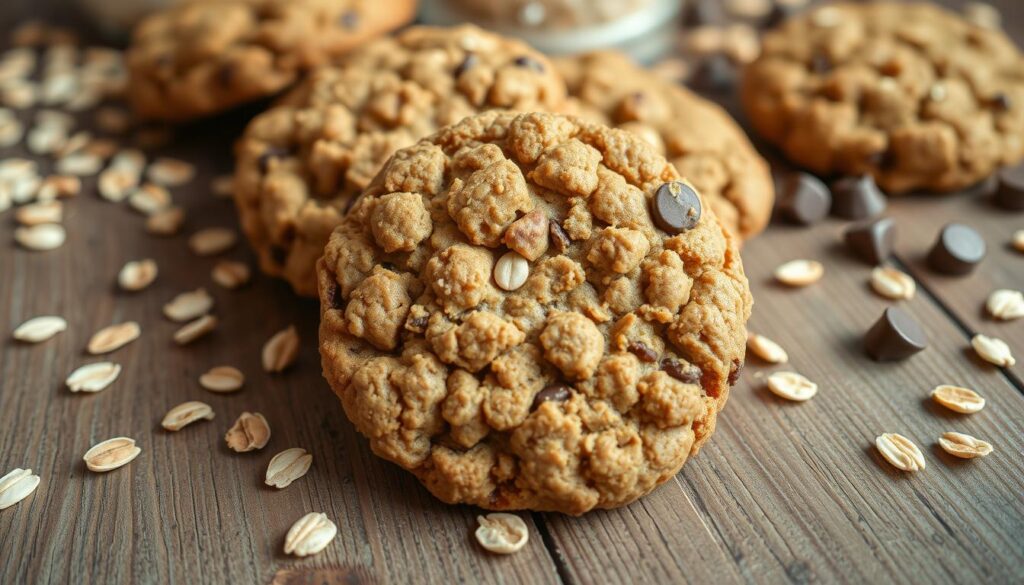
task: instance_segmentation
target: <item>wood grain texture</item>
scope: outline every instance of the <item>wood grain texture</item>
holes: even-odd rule
[[[973,330],[1001,336],[1024,358],[1024,325],[990,321],[980,310],[992,287],[1024,288],[1024,257],[1004,247],[1010,233],[1024,221],[969,197],[911,197],[892,202],[889,212],[899,223],[898,259],[924,286],[906,306],[929,332],[930,349],[902,363],[878,365],[863,356],[859,337],[890,302],[874,296],[867,284],[869,268],[848,255],[839,243],[844,224],[832,220],[806,230],[777,225],[743,250],[756,301],[751,328],[778,341],[790,352],[790,366],[822,385],[817,397],[805,404],[789,404],[765,391],[762,376],[777,369],[751,359],[718,424],[717,434],[675,479],[633,505],[576,518],[547,514],[523,514],[532,532],[528,547],[510,558],[487,555],[471,539],[478,509],[440,504],[406,472],[375,457],[350,425],[321,377],[315,348],[317,304],[295,299],[283,284],[258,275],[250,286],[234,292],[218,288],[208,276],[216,259],[197,259],[187,252],[186,234],[209,225],[237,226],[229,203],[210,196],[209,179],[230,169],[230,143],[253,111],[185,128],[163,153],[201,162],[201,177],[173,194],[190,214],[184,234],[164,240],[145,235],[139,215],[97,199],[90,182],[84,194],[66,206],[67,244],[55,252],[32,253],[13,246],[10,212],[0,218],[0,475],[14,467],[30,467],[43,478],[39,489],[21,504],[0,512],[0,583],[276,583],[803,583],[818,582],[1011,583],[1024,581],[1024,388],[1020,364],[1006,374],[978,361],[966,348]],[[142,323],[143,337],[109,357],[126,368],[114,386],[96,395],[72,395],[62,381],[78,364],[99,360],[83,353],[88,336],[103,326],[129,318]],[[933,274],[920,262],[939,226],[954,219],[976,226],[990,243],[989,257],[969,279],[948,279]],[[162,317],[161,306],[176,294],[200,286],[214,294],[220,326],[214,334],[182,349],[170,340],[177,326]],[[340,527],[337,539],[317,557],[297,561],[281,553],[285,533],[295,519],[312,510],[325,512]],[[119,434],[135,437],[144,453],[127,467],[100,476],[86,471],[80,457],[92,444]],[[294,322],[304,341],[299,363],[284,375],[269,376],[260,371],[259,348],[272,333]],[[263,412],[274,430],[269,446],[257,453],[233,454],[223,444],[223,434],[242,410]],[[315,454],[311,473],[282,492],[262,485],[266,463],[274,453],[296,445]],[[928,469],[912,475],[891,468],[872,447],[875,435],[894,431],[914,439],[926,454]],[[770,273],[780,262],[799,257],[816,257],[828,266],[824,280],[814,287],[794,291],[772,283]],[[959,416],[932,405],[927,392],[941,382],[975,387],[988,401],[985,411]],[[967,432],[994,443],[996,452],[981,461],[958,461],[936,448],[936,438],[947,429]],[[14,343],[6,332],[38,314],[62,314],[70,330],[36,347]],[[133,295],[116,290],[115,275],[125,260],[155,257],[161,272],[153,288]],[[168,434],[158,424],[168,408],[185,400],[203,400],[213,405],[217,418]],[[246,387],[236,395],[215,395],[198,387],[198,375],[220,363],[235,365],[247,373]],[[60,1],[13,1],[0,6],[0,30],[27,16],[69,18]],[[1024,39],[1024,16],[1013,12],[1014,0],[1003,0],[1008,29]],[[254,262],[243,242],[225,256]],[[25,154],[6,148],[0,158]]]

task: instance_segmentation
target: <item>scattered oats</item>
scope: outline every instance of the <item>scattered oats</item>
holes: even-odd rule
[[[24,135],[24,126],[17,118],[7,118],[0,115],[0,148],[6,148],[11,147],[19,143]]]
[[[13,506],[26,498],[33,493],[40,483],[40,477],[33,474],[31,469],[24,469],[16,468],[0,479],[0,511]]]
[[[818,281],[822,278],[824,271],[823,265],[819,261],[798,259],[787,262],[779,266],[774,272],[775,278],[780,282],[789,286],[796,287],[803,287],[814,283]]]
[[[237,235],[235,231],[229,228],[219,227],[212,227],[199,230],[189,238],[189,248],[196,254],[200,256],[210,256],[222,253],[234,246],[237,240]]]
[[[325,514],[317,512],[311,512],[299,519],[290,529],[286,535],[284,549],[285,554],[291,554],[297,557],[304,557],[315,554],[325,549],[337,534],[337,527]]]
[[[52,175],[45,178],[42,182],[37,193],[36,199],[41,202],[52,201],[59,198],[67,198],[76,197],[80,192],[82,187],[80,177],[69,175]]]
[[[800,374],[793,372],[775,372],[768,377],[767,382],[767,386],[770,391],[780,397],[793,401],[806,401],[813,397],[818,391],[818,385]]]
[[[211,183],[211,190],[215,196],[223,198],[230,198],[233,193],[233,182],[234,180],[232,175],[222,175],[214,178]]]
[[[839,25],[843,20],[843,16],[842,11],[832,6],[825,6],[814,11],[811,18],[814,25],[821,28],[831,28]]]
[[[989,4],[981,2],[968,2],[963,8],[963,14],[965,19],[974,24],[983,28],[997,30],[1001,28],[1002,24],[1002,17],[998,9]]]
[[[0,86],[0,100],[5,106],[16,109],[27,109],[32,107],[38,102],[38,87],[31,82],[19,79],[12,79]]]
[[[505,513],[491,513],[484,516],[478,516],[479,527],[475,530],[475,537],[482,547],[491,552],[499,554],[511,554],[521,549],[527,544],[529,537],[529,531],[524,521],[517,515]]]
[[[146,174],[148,179],[154,183],[169,187],[181,186],[191,181],[195,174],[195,169],[192,164],[176,159],[163,157],[155,160],[149,167]]]
[[[217,284],[228,289],[236,289],[248,283],[251,277],[251,272],[249,266],[243,262],[225,260],[219,262],[213,267],[211,275],[212,280]]]
[[[788,362],[788,354],[779,344],[764,336],[752,333],[748,335],[747,346],[753,353],[761,359],[769,363],[776,364],[784,363]]]
[[[1018,230],[1013,233],[1012,239],[1012,246],[1019,252],[1024,253],[1024,230]]]
[[[66,139],[65,143],[59,148],[58,156],[63,157],[78,152],[82,151],[90,146],[92,142],[92,135],[87,131],[80,131]],[[88,154],[96,154],[94,151]]]
[[[91,354],[95,355],[109,353],[114,351],[133,341],[138,338],[141,332],[139,324],[133,321],[129,321],[123,323],[112,325],[100,330],[92,336],[87,345],[87,351]]]
[[[0,181],[9,181],[14,180],[26,175],[35,175],[37,167],[35,161],[29,159],[19,158],[9,158],[0,161]]]
[[[17,176],[7,181],[7,186],[11,200],[16,204],[22,204],[30,202],[37,197],[39,189],[42,183],[42,179],[33,172],[31,173]]]
[[[955,432],[945,432],[939,439],[939,443],[942,449],[948,453],[959,458],[970,459],[977,457],[984,457],[990,454],[993,450],[993,446],[987,442],[966,434]]]
[[[141,176],[146,164],[146,159],[145,155],[141,150],[135,149],[124,149],[117,152],[113,157],[110,163],[110,168],[130,172],[136,175],[136,181]]]
[[[13,203],[10,195],[9,190],[5,189],[0,186],[0,214],[10,209]]]
[[[888,266],[879,266],[872,270],[870,282],[872,289],[881,296],[893,300],[908,300],[914,297],[916,290],[916,284],[913,278],[904,272]]]
[[[13,332],[14,339],[24,342],[31,343],[38,343],[49,339],[57,334],[66,330],[67,326],[66,320],[58,316],[40,316],[28,320],[17,327]]]
[[[144,289],[151,285],[155,280],[158,274],[158,268],[154,259],[145,259],[137,261],[129,261],[123,266],[118,275],[118,283],[121,289],[128,291],[139,291]]]
[[[104,161],[98,156],[90,153],[82,152],[76,152],[57,160],[56,169],[58,173],[82,176],[90,176],[100,172]]]
[[[116,202],[123,201],[137,187],[139,178],[137,174],[121,169],[112,166],[100,173],[98,181],[98,189],[101,197],[109,201]]]
[[[37,61],[36,52],[27,48],[13,48],[6,51],[0,59],[0,84],[12,79],[29,77],[35,69]]]
[[[95,393],[103,390],[116,380],[122,369],[120,365],[112,362],[98,362],[79,367],[66,378],[65,383],[72,392],[82,392]]]
[[[103,93],[99,88],[92,86],[79,87],[76,93],[67,100],[64,107],[70,111],[79,112],[85,111],[93,109],[100,104],[103,99]]]
[[[37,155],[46,155],[55,153],[64,147],[68,138],[66,132],[62,129],[58,127],[50,125],[39,125],[32,128],[26,136],[26,145],[30,152]]]
[[[141,453],[141,449],[136,446],[135,440],[127,437],[116,437],[102,442],[89,449],[85,454],[83,458],[88,469],[94,472],[105,472],[113,470],[125,465],[133,460]]]
[[[679,58],[670,58],[660,61],[651,68],[651,72],[657,76],[667,81],[674,83],[685,83],[691,73],[691,66],[686,60]]]
[[[988,311],[994,318],[1002,320],[1012,320],[1024,317],[1024,295],[1019,291],[1004,289],[1000,289],[993,292],[988,298],[986,303],[986,307]]]
[[[49,201],[51,202],[29,204],[17,209],[15,213],[15,218],[18,223],[27,226],[34,226],[42,224],[54,224],[62,222],[62,216],[63,207],[61,203],[57,201]]]
[[[526,281],[529,274],[529,264],[525,257],[514,251],[510,251],[499,258],[494,267],[494,279],[498,286],[507,291],[514,291],[521,287]]]
[[[98,109],[94,114],[96,126],[102,131],[112,134],[123,134],[131,127],[131,116],[126,110],[119,108],[109,106],[105,106]]]
[[[265,371],[272,373],[279,373],[291,366],[296,360],[298,355],[300,340],[295,327],[290,326],[272,336],[264,345],[262,349],[262,364]]]
[[[967,414],[977,412],[983,409],[986,402],[984,398],[971,389],[949,385],[940,385],[932,390],[931,395],[934,401],[947,408],[956,412]]]
[[[170,207],[171,203],[171,193],[165,188],[156,184],[146,183],[134,191],[129,198],[129,205],[137,211],[146,215],[150,215]]]
[[[697,55],[707,55],[720,52],[722,50],[724,39],[724,34],[722,28],[715,26],[705,25],[694,28],[683,37],[686,45],[686,50]]]
[[[184,210],[179,207],[171,207],[157,212],[149,216],[146,221],[146,231],[152,234],[163,236],[170,236],[176,234],[181,228],[184,222],[185,217]]]
[[[304,476],[312,465],[312,455],[307,453],[305,449],[299,448],[290,448],[275,455],[269,462],[265,479],[267,485],[281,489],[286,487],[296,480]]]
[[[1012,367],[1016,362],[1008,345],[1000,339],[978,334],[973,337],[971,341],[972,346],[980,357],[986,361],[1000,367]]]
[[[61,130],[67,133],[71,131],[75,125],[75,120],[73,116],[60,110],[50,109],[41,109],[35,113],[35,117],[36,123],[40,126],[50,126]]]
[[[213,307],[214,300],[204,288],[199,288],[195,290],[181,293],[174,297],[171,301],[164,305],[163,310],[165,316],[174,321],[180,322],[189,321],[197,318],[208,313]]]
[[[66,233],[64,228],[58,224],[42,224],[33,226],[17,228],[14,233],[15,240],[25,248],[36,251],[47,251],[55,249],[61,246],[64,242],[66,238]]]
[[[58,72],[44,78],[41,83],[39,89],[41,102],[48,105],[57,105],[64,104],[73,98],[78,90],[78,85],[76,76],[70,72]]]
[[[726,55],[736,63],[743,64],[751,63],[761,54],[761,45],[757,30],[748,24],[734,24],[725,29],[723,41],[723,49]]]
[[[229,366],[217,366],[202,374],[199,379],[200,385],[204,388],[212,392],[221,393],[228,393],[237,391],[241,389],[244,383],[244,374],[236,368]]]
[[[211,315],[204,315],[182,327],[174,333],[173,338],[176,343],[180,345],[186,345],[210,333],[216,328],[217,320],[215,316]]]
[[[168,431],[177,431],[194,422],[201,420],[213,420],[215,416],[211,406],[205,403],[198,401],[189,401],[178,405],[169,410],[161,422],[161,426]]]
[[[726,9],[732,16],[743,19],[749,19],[756,20],[764,18],[768,16],[772,9],[773,5],[771,0],[727,0],[726,5]]]
[[[875,438],[875,443],[878,450],[887,461],[900,470],[909,471],[916,471],[925,469],[926,463],[923,455],[919,448],[909,439],[897,433],[885,433]]]
[[[225,440],[229,448],[236,452],[248,452],[261,449],[267,445],[271,435],[271,431],[268,423],[263,415],[258,413],[243,412],[225,435]]]

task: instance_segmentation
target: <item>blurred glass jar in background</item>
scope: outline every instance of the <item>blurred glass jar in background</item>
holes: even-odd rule
[[[175,4],[177,0],[78,0],[79,5],[92,19],[96,27],[104,34],[114,37],[127,37],[135,23],[148,13]]]
[[[685,0],[421,0],[423,22],[428,24],[451,25],[469,21],[502,34],[521,38],[540,50],[550,54],[570,54],[605,48],[614,48],[625,51],[641,62],[653,62],[671,49]]]

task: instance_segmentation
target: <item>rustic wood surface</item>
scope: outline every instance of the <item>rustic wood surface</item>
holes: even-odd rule
[[[82,196],[65,206],[68,242],[56,252],[28,252],[13,245],[10,212],[0,222],[0,474],[28,466],[43,478],[39,489],[21,504],[0,512],[0,583],[519,583],[757,583],[808,582],[1021,583],[1024,577],[1024,368],[996,369],[972,356],[968,339],[977,331],[1006,339],[1024,363],[1024,323],[991,321],[983,312],[984,299],[994,288],[1024,289],[1024,255],[1007,247],[1011,232],[1024,227],[1024,214],[1009,214],[967,195],[894,199],[888,211],[900,225],[896,262],[919,280],[918,296],[904,305],[925,327],[932,343],[926,351],[904,362],[880,365],[867,359],[859,347],[862,334],[890,303],[874,295],[866,284],[870,270],[839,245],[844,223],[832,219],[807,230],[775,224],[742,252],[757,302],[750,327],[787,347],[793,368],[821,384],[819,395],[804,405],[785,402],[765,390],[763,377],[776,369],[751,357],[710,442],[675,479],[626,508],[574,517],[523,513],[532,533],[528,548],[508,558],[485,554],[472,539],[476,508],[441,505],[406,472],[371,455],[320,376],[316,346],[317,304],[294,299],[284,284],[259,276],[238,292],[222,290],[208,278],[215,259],[197,259],[186,250],[187,235],[202,226],[236,226],[230,202],[211,196],[209,180],[231,169],[230,144],[250,114],[245,113],[182,129],[162,153],[200,162],[201,176],[173,194],[190,215],[183,234],[162,240],[145,234],[141,215],[98,199],[89,180]],[[72,395],[62,384],[68,372],[95,359],[83,352],[86,341],[99,328],[125,319],[142,323],[142,338],[109,356],[125,368],[115,385],[96,395]],[[936,276],[922,263],[940,225],[957,220],[980,228],[989,246],[989,256],[973,276],[958,279]],[[220,325],[216,333],[184,349],[170,341],[177,326],[162,317],[161,306],[177,293],[201,286],[213,293]],[[325,511],[339,526],[339,537],[320,555],[301,561],[282,555],[283,536],[293,521],[309,510]],[[143,454],[127,467],[100,476],[86,471],[80,457],[92,444],[120,434],[137,438]],[[280,376],[262,374],[258,350],[270,334],[295,323],[304,342],[297,367]],[[274,433],[265,450],[240,456],[227,451],[222,436],[238,414],[246,410],[263,412]],[[314,453],[314,466],[307,476],[281,492],[263,485],[264,466],[274,453],[297,445]],[[922,446],[928,469],[912,475],[896,471],[877,454],[872,441],[881,432],[901,432]],[[975,387],[989,402],[975,415],[956,415],[933,405],[927,393],[941,382]],[[820,259],[828,268],[821,283],[791,291],[771,282],[776,265],[799,256]],[[983,460],[960,461],[939,450],[935,439],[947,429],[966,432],[994,443],[996,452]],[[69,330],[37,347],[16,343],[6,334],[30,316],[64,315]],[[156,258],[161,272],[153,287],[138,294],[120,292],[113,281],[125,260]],[[218,416],[173,434],[158,425],[168,408],[187,399],[211,403]],[[234,364],[248,375],[239,394],[217,396],[198,387],[198,375],[218,364]],[[11,1],[0,8],[0,28],[32,15],[68,19],[52,2]],[[243,241],[224,257],[254,261]],[[1018,40],[1024,38],[1024,14],[1006,24]],[[1012,18],[1015,0],[1003,1],[1004,15]],[[26,154],[6,148],[0,158]]]

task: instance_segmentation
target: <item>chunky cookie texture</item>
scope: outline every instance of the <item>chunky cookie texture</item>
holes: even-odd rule
[[[439,499],[495,509],[553,510],[572,514],[627,504],[672,477],[709,436],[744,360],[745,328],[752,302],[734,238],[703,199],[653,147],[627,132],[556,114],[489,112],[465,120],[395,154],[333,232],[318,267],[321,314],[320,347],[324,372],[348,415],[376,453],[414,472]],[[661,201],[665,230],[655,225],[652,208],[659,190],[679,198]]]
[[[244,231],[259,255],[262,270],[288,280],[299,295],[316,296],[315,265],[330,234],[354,198],[372,180],[389,156],[419,139],[475,113],[491,109],[546,110],[563,107],[566,86],[548,60],[524,44],[467,26],[447,29],[422,27],[410,29],[393,38],[382,38],[353,53],[339,67],[322,69],[284,98],[281,104],[254,119],[236,148],[235,199]],[[458,197],[466,206],[461,223],[478,222],[482,238],[493,244],[504,225],[501,217],[480,219],[475,209],[487,208],[490,184],[472,183]],[[381,234],[381,244],[388,252],[414,250],[429,228],[425,213],[412,210],[408,225],[399,232]],[[395,192],[428,192],[439,187],[422,183],[437,178],[425,175],[421,160],[406,152],[391,164],[404,169]],[[404,212],[415,196],[395,197],[387,204],[394,213]]]
[[[918,190],[947,191],[965,187],[990,175],[998,167],[1024,158],[1024,58],[1010,40],[998,31],[980,28],[930,4],[865,3],[829,5],[791,19],[765,37],[762,56],[746,69],[741,98],[756,130],[781,147],[793,161],[819,173],[871,174],[889,194]]]
[[[567,112],[633,132],[648,142],[671,162],[700,191],[722,221],[742,238],[749,238],[762,231],[770,219],[774,198],[774,188],[768,165],[755,150],[745,133],[722,108],[679,86],[642,69],[621,53],[597,52],[587,55],[560,59],[555,63],[566,80],[573,100],[568,103]]]
[[[415,15],[415,0],[188,0],[180,5],[148,17],[136,27],[127,59],[131,75],[130,96],[137,113],[145,117],[177,121],[192,119],[219,112],[240,104],[275,94],[293,84],[302,73],[335,57],[370,38],[407,22]]]

